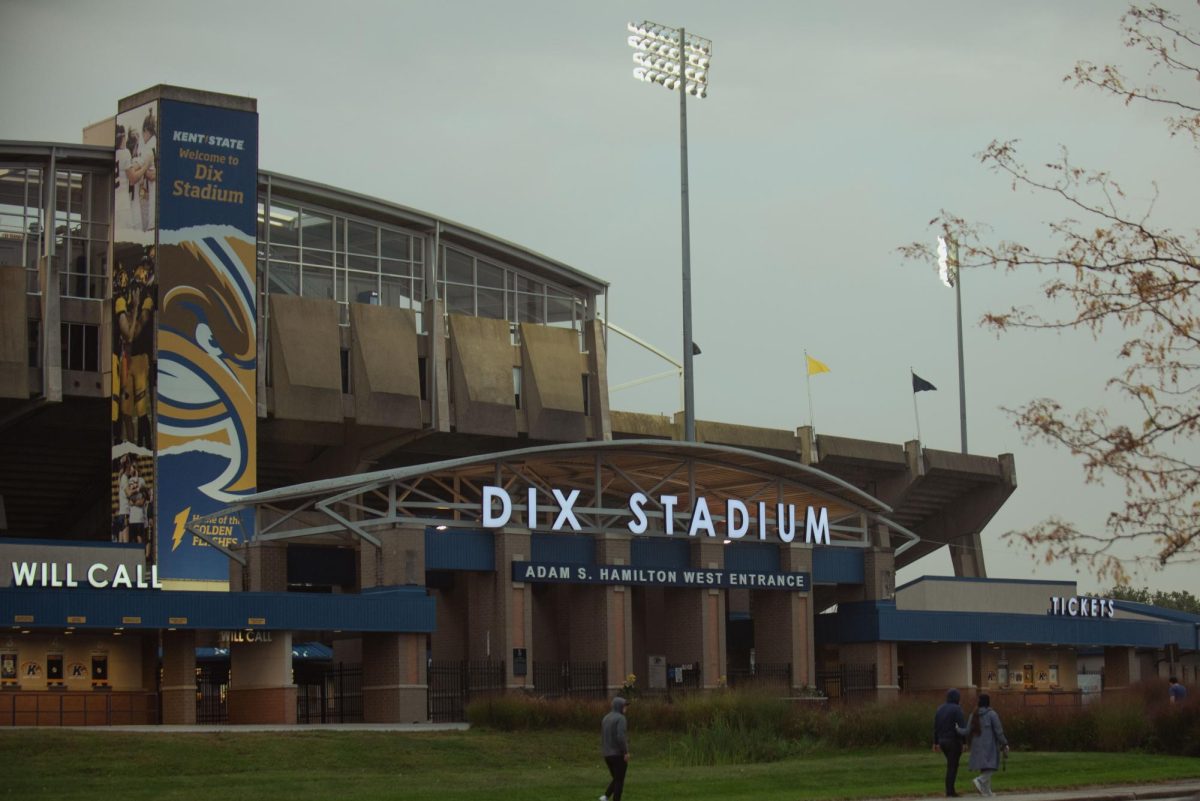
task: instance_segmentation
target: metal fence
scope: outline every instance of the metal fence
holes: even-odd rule
[[[790,688],[792,680],[791,663],[757,663],[746,668],[730,668],[727,675],[728,685],[732,687],[771,687]]]
[[[874,698],[877,682],[877,666],[872,664],[844,664],[832,669],[816,672],[816,688],[832,701],[850,702],[859,698],[866,700]]]
[[[535,692],[542,697],[551,698],[568,697],[603,698],[607,696],[607,662],[535,662],[533,666],[534,686]]]
[[[506,683],[506,667],[504,661],[430,661],[428,668],[428,714],[431,722],[454,722],[466,720],[466,707],[473,699],[495,693],[503,693]]]
[[[223,724],[228,722],[229,666],[224,664],[204,664],[196,666],[196,723],[201,724]]]
[[[316,680],[297,684],[297,722],[308,724],[335,723],[357,723],[363,721],[362,670],[361,664],[339,665],[326,668]]]

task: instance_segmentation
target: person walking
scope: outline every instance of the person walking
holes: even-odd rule
[[[629,760],[629,753],[627,735],[627,721],[624,713],[629,703],[622,697],[618,696],[613,698],[611,711],[603,718],[601,726],[601,738],[602,754],[611,775],[611,780],[605,792],[599,797],[599,801],[620,801]]]
[[[988,796],[994,795],[991,786],[992,775],[1000,766],[1001,753],[1008,753],[1008,742],[1004,734],[999,716],[990,706],[990,695],[980,694],[977,707],[972,714],[967,726],[959,731],[965,735],[970,734],[970,750],[969,769],[979,771],[979,775],[973,779],[973,784],[981,795]]]
[[[966,720],[960,703],[961,695],[957,689],[951,689],[947,692],[945,703],[939,706],[935,713],[933,731],[933,751],[942,753],[946,760],[945,785],[945,796],[950,797],[958,797],[955,786],[958,769],[963,747],[961,732],[966,729]]]
[[[1176,676],[1170,676],[1169,680],[1168,695],[1170,703],[1174,704],[1183,701],[1187,696],[1187,690],[1185,686],[1181,684]]]

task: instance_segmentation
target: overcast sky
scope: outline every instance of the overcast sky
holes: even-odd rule
[[[811,381],[818,432],[901,443],[916,436],[909,366],[939,389],[919,396],[921,438],[928,448],[959,449],[954,293],[940,285],[932,266],[903,262],[896,247],[932,235],[926,224],[943,208],[989,224],[998,238],[1045,242],[1043,221],[1064,215],[1062,207],[1012,188],[972,158],[992,140],[1016,138],[1031,165],[1053,159],[1064,144],[1076,163],[1112,170],[1136,203],[1147,203],[1158,180],[1157,219],[1178,229],[1194,228],[1199,198],[1191,145],[1167,136],[1158,111],[1118,103],[1062,82],[1076,59],[1127,64],[1142,76],[1146,62],[1121,45],[1120,2],[659,2],[158,2],[0,1],[0,138],[76,142],[85,124],[115,114],[117,99],[162,82],[258,98],[261,167],[373,195],[453,219],[553,257],[610,282],[610,319],[672,354],[681,351],[678,97],[634,80],[625,23],[645,19],[682,26],[714,41],[709,98],[688,102],[692,243],[698,418],[792,429],[808,422],[803,349],[832,368]],[[963,278],[969,441],[973,454],[1015,453],[1019,488],[984,534],[990,576],[1073,579],[1069,564],[1044,565],[1002,540],[1003,533],[1057,514],[1094,531],[1120,500],[1120,486],[1087,486],[1068,454],[1024,443],[1003,410],[1035,397],[1055,397],[1069,407],[1105,401],[1104,380],[1115,373],[1118,338],[1026,333],[995,337],[977,325],[985,311],[1041,303],[1042,276],[977,272]],[[678,382],[663,380],[612,393],[612,408],[671,414],[680,407]],[[670,366],[618,340],[610,346],[610,385],[661,372]],[[900,573],[900,580],[951,572],[945,550]],[[1196,589],[1186,568],[1142,576],[1153,587]],[[1167,6],[1195,14],[1194,3],[1167,2]],[[1098,589],[1085,572],[1081,589]]]

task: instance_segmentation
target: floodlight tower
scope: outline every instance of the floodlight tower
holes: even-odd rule
[[[952,239],[948,243],[946,238],[938,236],[938,255],[939,277],[946,286],[955,289],[956,295],[958,363],[960,415],[961,453],[968,453],[965,397],[965,379],[962,322],[961,299],[961,284],[960,253],[958,243]]]
[[[647,21],[629,24],[628,44],[635,49],[633,77],[645,82],[655,83],[669,90],[679,92],[680,104],[682,270],[683,338],[685,441],[695,441],[693,361],[694,349],[692,334],[689,203],[688,192],[687,130],[686,101],[689,94],[701,99],[707,95],[708,76],[712,47],[711,40],[688,34],[683,28],[673,28]]]

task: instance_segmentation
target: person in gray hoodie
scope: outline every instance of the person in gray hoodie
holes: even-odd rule
[[[982,693],[978,698],[978,705],[965,728],[959,729],[960,733],[970,736],[970,750],[969,769],[980,771],[980,775],[973,779],[973,784],[981,795],[992,796],[991,781],[992,774],[1000,767],[1001,754],[1008,752],[1008,742],[1004,734],[999,716],[990,706],[990,696]]]
[[[601,726],[601,740],[602,754],[611,775],[611,781],[604,793],[599,797],[599,801],[620,801],[629,759],[629,753],[627,735],[627,723],[624,712],[629,702],[617,695],[612,702],[612,710],[603,718]]]

